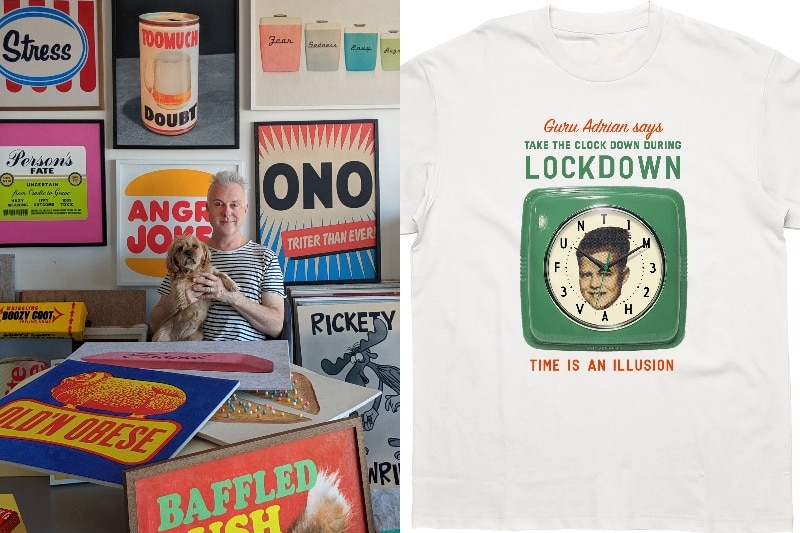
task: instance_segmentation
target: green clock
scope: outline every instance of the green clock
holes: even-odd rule
[[[579,188],[549,188],[533,190],[525,199],[523,211],[521,258],[521,292],[523,327],[526,341],[535,348],[567,350],[632,350],[670,348],[680,343],[684,333],[686,301],[686,242],[684,204],[680,195],[672,189],[636,187],[583,187]]]

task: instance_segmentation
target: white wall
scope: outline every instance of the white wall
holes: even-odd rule
[[[47,289],[118,289],[116,278],[116,193],[115,159],[166,160],[209,160],[232,159],[243,160],[243,174],[251,180],[251,191],[255,191],[253,131],[253,123],[261,121],[350,119],[373,118],[378,120],[379,164],[381,274],[383,279],[399,280],[399,109],[256,111],[250,111],[250,40],[249,3],[240,2],[239,34],[240,149],[113,149],[113,91],[111,53],[111,11],[105,2],[103,13],[103,54],[106,110],[102,111],[26,111],[0,112],[0,119],[105,119],[106,188],[108,245],[104,247],[32,247],[0,248],[0,254],[10,253],[15,255],[16,290]],[[248,236],[257,241],[255,198],[250,198],[251,205],[246,226]],[[148,313],[158,298],[154,288],[148,288]]]

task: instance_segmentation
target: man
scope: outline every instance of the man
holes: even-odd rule
[[[579,285],[581,293],[586,301],[595,309],[602,310],[611,306],[620,296],[623,284],[627,281],[631,271],[627,266],[627,258],[630,254],[630,243],[628,231],[620,227],[601,227],[586,233],[576,249],[576,253],[579,269]]]
[[[186,291],[187,301],[192,302],[199,298],[214,300],[203,327],[205,340],[263,340],[269,338],[277,338],[282,334],[284,313],[284,293],[283,276],[276,255],[271,251],[243,236],[241,232],[249,206],[247,199],[247,182],[243,177],[232,171],[221,171],[214,176],[208,190],[207,199],[207,211],[213,231],[207,243],[210,249],[212,262],[217,269],[229,275],[238,285],[239,291],[227,291],[218,277],[212,274],[201,274]],[[169,297],[170,283],[168,275],[162,282],[158,291],[162,296],[151,312],[151,326],[154,331],[168,318],[176,312]]]

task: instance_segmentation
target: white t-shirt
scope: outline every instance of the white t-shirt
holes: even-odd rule
[[[402,121],[401,232],[417,234],[411,258],[414,377],[413,522],[414,527],[502,529],[665,529],[699,531],[788,531],[792,529],[786,254],[782,228],[800,226],[800,164],[796,144],[800,112],[800,65],[748,38],[652,5],[610,14],[578,14],[547,8],[491,21],[402,65]],[[609,235],[586,235],[605,226],[621,227],[629,241],[622,250],[596,245]]]

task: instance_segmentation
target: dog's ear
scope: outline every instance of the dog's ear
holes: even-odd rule
[[[200,271],[209,271],[212,267],[210,251],[209,247],[204,243],[200,240],[200,248],[202,251],[202,258],[200,264]]]
[[[166,265],[167,271],[172,277],[179,271],[179,267],[175,259],[176,257],[176,252],[178,245],[178,240],[173,240],[167,252],[166,259]]]

